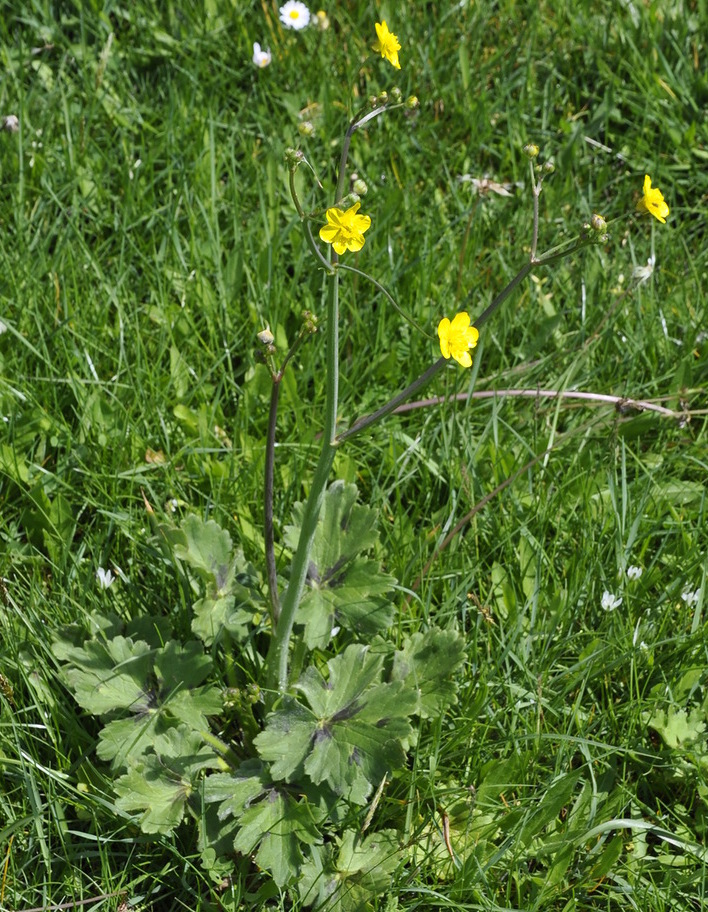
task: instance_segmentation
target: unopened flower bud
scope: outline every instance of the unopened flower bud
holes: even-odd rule
[[[391,89],[390,95],[393,102],[397,104],[402,101],[402,90],[396,86]]]
[[[330,21],[325,11],[319,10],[316,14],[316,22],[317,26],[320,30],[324,31],[328,29],[330,25]]]
[[[606,221],[601,215],[597,214],[593,214],[590,221],[590,224],[593,230],[598,233],[602,233],[606,231],[607,227]]]
[[[382,106],[388,104],[389,99],[388,92],[384,91],[377,96],[376,102],[377,106]]]
[[[2,129],[13,133],[18,132],[19,128],[19,120],[16,115],[12,114],[13,115],[8,115],[2,118]]]
[[[369,105],[374,109],[377,105],[377,96],[369,96],[368,101]]]
[[[555,165],[553,161],[549,159],[549,160],[543,163],[542,169],[545,174],[552,174],[555,170]]]
[[[536,159],[540,151],[538,146],[534,143],[529,143],[524,146],[522,150],[525,155],[531,160]]]
[[[313,334],[317,332],[317,318],[310,310],[303,310],[302,315],[303,325],[305,329],[309,334]]]
[[[584,240],[586,239],[591,235],[592,227],[590,223],[587,222],[582,224],[580,232],[580,237]]]
[[[355,193],[359,196],[362,196],[366,194],[368,190],[368,186],[364,180],[358,177],[353,183],[352,188]]]
[[[306,136],[310,136],[314,135],[315,129],[314,124],[310,121],[304,121],[298,124],[298,130],[301,135]]]
[[[419,108],[419,99],[414,95],[410,95],[406,100],[405,104],[407,108],[411,110]]]
[[[292,170],[295,170],[300,163],[304,160],[304,154],[299,150],[288,148],[285,151],[285,161]]]
[[[267,324],[266,327],[257,334],[257,337],[260,342],[265,345],[271,345],[274,341],[274,335]]]
[[[352,191],[337,203],[337,207],[346,210],[353,206],[355,203],[360,202],[360,197],[356,192]]]

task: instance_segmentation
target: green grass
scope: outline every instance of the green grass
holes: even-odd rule
[[[377,407],[436,359],[436,322],[462,308],[478,315],[529,256],[531,208],[524,144],[533,141],[557,164],[541,195],[541,251],[572,237],[595,210],[611,221],[610,240],[525,281],[483,331],[472,371],[445,370],[423,395],[523,388],[585,391],[661,402],[690,421],[566,400],[505,398],[451,402],[390,417],[342,449],[334,466],[380,514],[380,558],[399,581],[396,629],[401,636],[434,623],[464,630],[469,646],[457,706],[423,730],[409,764],[384,793],[375,824],[400,826],[411,843],[411,860],[375,905],[381,909],[700,910],[708,899],[703,851],[708,823],[706,629],[706,272],[708,6],[702,1],[622,4],[525,2],[409,4],[404,17],[395,4],[352,3],[329,9],[330,30],[284,33],[272,3],[56,4],[0,2],[0,115],[17,114],[20,133],[0,132],[0,382],[0,574],[5,581],[0,613],[0,852],[6,867],[1,908],[48,907],[119,891],[153,909],[286,908],[245,860],[230,886],[219,893],[202,870],[193,830],[150,838],[112,810],[112,777],[93,753],[99,725],[81,712],[60,678],[50,647],[52,632],[95,611],[168,618],[179,633],[189,633],[190,599],[153,535],[143,494],[161,517],[192,512],[218,520],[257,567],[263,567],[262,482],[270,380],[255,358],[255,333],[269,322],[282,349],[295,338],[303,308],[321,314],[321,276],[308,253],[287,188],[286,147],[300,145],[326,189],[322,195],[305,167],[296,176],[306,208],[327,205],[347,117],[369,96],[396,85],[421,99],[418,112],[386,114],[353,138],[350,164],[371,188],[361,204],[374,223],[357,264],[383,282],[430,338],[419,336],[360,278],[342,275],[342,423]],[[275,511],[278,536],[310,483],[324,395],[323,340],[320,334],[305,344],[284,383],[278,429]],[[664,226],[633,213],[645,172],[663,190],[672,213]],[[385,16],[402,43],[400,74],[370,53],[374,22]],[[513,198],[474,196],[463,174],[517,184]],[[450,815],[452,844],[464,862],[455,867],[440,840],[441,810]],[[120,567],[125,576],[104,593],[95,582],[96,567]],[[274,53],[270,68],[255,70],[250,49],[256,39]],[[631,272],[654,254],[657,268],[646,284],[632,283]],[[441,549],[447,535],[483,498],[497,491]],[[608,822],[631,818],[657,827],[647,833]],[[605,589],[624,599],[614,612],[600,608]],[[297,128],[305,110],[317,131],[306,139]],[[540,457],[503,490],[496,489],[534,457]],[[625,579],[629,564],[644,568],[640,581]],[[701,590],[693,606],[680,596]]]

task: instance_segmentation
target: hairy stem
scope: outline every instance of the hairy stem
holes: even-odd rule
[[[304,510],[298,545],[292,560],[289,583],[282,597],[280,616],[272,638],[266,662],[267,667],[266,676],[270,704],[287,690],[288,682],[288,662],[289,646],[296,613],[302,597],[306,581],[313,541],[335,452],[335,440],[339,371],[338,294],[338,274],[332,276],[328,294],[326,332],[326,400],[322,447]]]
[[[275,631],[280,613],[280,606],[277,582],[277,575],[274,546],[274,532],[273,513],[275,442],[278,406],[280,387],[282,372],[273,377],[266,442],[265,461],[264,502],[264,531],[266,571],[270,602],[270,612],[271,622]]]

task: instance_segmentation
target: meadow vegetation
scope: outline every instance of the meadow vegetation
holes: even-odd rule
[[[336,4],[301,29],[284,27],[277,2],[229,0],[124,3],[0,2],[0,415],[0,909],[353,909],[697,912],[705,906],[708,819],[707,400],[708,5],[702,0],[556,4],[546,0]],[[339,433],[379,408],[440,360],[439,322],[465,311],[474,323],[533,255],[533,174],[544,174],[538,206],[538,254],[588,238],[573,255],[529,271],[479,330],[469,368],[448,359],[402,409],[340,442],[325,469],[329,482],[292,638],[273,660],[280,601],[269,597],[264,493],[274,372],[299,339],[279,385],[272,500],[275,589],[284,597],[315,480],[329,398],[332,276],[312,252],[303,224],[326,256],[326,211],[337,204],[337,169],[348,124],[378,108],[351,138],[344,194],[357,184],[366,239],[343,253],[338,271]],[[665,222],[637,209],[647,174],[669,204]],[[385,21],[400,43],[397,69],[387,35],[374,27]]]

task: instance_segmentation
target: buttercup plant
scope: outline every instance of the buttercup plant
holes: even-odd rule
[[[404,389],[346,428],[338,427],[340,294],[341,278],[351,272],[368,283],[404,316],[406,310],[362,262],[376,233],[376,198],[367,195],[366,215],[356,194],[349,194],[348,156],[353,137],[373,119],[418,104],[394,87],[354,116],[344,134],[334,190],[309,213],[296,192],[295,173],[309,163],[299,149],[286,152],[290,191],[314,265],[326,278],[321,315],[304,311],[297,336],[282,358],[271,326],[257,327],[257,356],[267,367],[272,382],[265,452],[264,507],[264,573],[250,565],[218,523],[189,515],[179,526],[159,523],[149,502],[145,506],[167,561],[177,562],[196,597],[191,629],[195,639],[179,643],[165,623],[101,618],[94,636],[84,643],[75,628],[62,632],[53,647],[65,667],[66,678],[82,708],[104,720],[97,751],[116,773],[117,809],[134,817],[145,833],[170,833],[187,815],[197,821],[202,862],[218,884],[233,871],[236,854],[250,860],[303,903],[349,909],[390,884],[391,873],[408,861],[410,845],[393,826],[377,826],[376,812],[386,784],[401,774],[422,722],[441,717],[456,698],[456,676],[465,658],[466,642],[456,630],[433,627],[396,639],[389,633],[397,609],[391,594],[397,582],[371,554],[378,540],[373,509],[358,503],[356,486],[330,480],[337,450],[423,389],[443,368],[470,368],[483,326],[530,273],[606,240],[607,220],[596,213],[572,240],[539,254],[539,194],[555,168],[550,160],[538,165],[539,146],[527,144],[532,205],[530,256],[476,319],[467,308],[451,316],[435,313],[440,356]],[[307,341],[323,336],[325,401],[317,461],[304,503],[295,504],[291,524],[285,527],[281,552],[291,555],[288,568],[277,565],[274,512],[274,476],[279,398],[284,375]],[[243,688],[230,681],[222,688],[208,682],[216,650],[223,650],[235,666],[247,660],[260,670],[258,684]],[[375,52],[398,70],[401,45],[384,20],[376,25]],[[669,208],[647,176],[642,200],[645,210],[664,222]],[[311,17],[304,4],[289,2],[280,9],[281,20],[290,28],[303,28]],[[613,611],[623,600],[604,591],[600,607]],[[435,343],[435,337],[408,318],[413,327]]]

